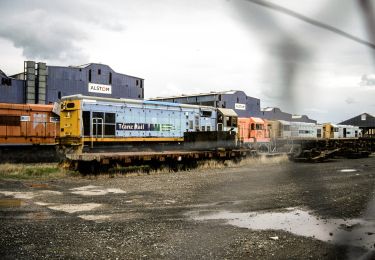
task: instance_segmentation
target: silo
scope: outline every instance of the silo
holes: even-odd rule
[[[35,92],[35,62],[33,61],[25,61],[24,64],[25,84],[26,83],[25,93],[25,97],[26,103],[35,104],[35,97],[36,99]]]
[[[37,102],[35,103],[42,104],[46,104],[46,94],[47,74],[47,68],[46,63],[39,62],[38,61],[37,66],[36,86]]]

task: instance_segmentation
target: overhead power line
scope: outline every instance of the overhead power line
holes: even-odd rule
[[[259,0],[245,0],[247,1],[267,8],[272,9],[279,12],[293,17],[320,28],[327,30],[336,34],[364,45],[373,49],[375,49],[375,44],[368,41],[362,39],[346,32],[330,25],[321,22],[310,18],[291,10],[276,4],[265,1]]]

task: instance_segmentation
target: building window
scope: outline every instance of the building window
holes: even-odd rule
[[[98,75],[101,75],[101,69],[98,69]]]
[[[139,93],[138,98],[141,98],[141,95]]]
[[[91,72],[91,68],[89,71],[89,82],[91,82],[92,78]]]
[[[237,97],[237,103],[239,103],[239,97]]]
[[[61,91],[58,91],[58,99],[61,99],[62,93],[61,95]]]
[[[109,76],[109,84],[112,84],[112,73],[110,71]]]
[[[143,89],[143,81],[141,79],[140,84],[140,88]]]
[[[139,80],[136,80],[136,86],[140,85],[139,84]]]
[[[2,78],[1,83],[3,85],[11,86],[12,84],[12,82],[10,78]]]
[[[222,96],[220,94],[218,97],[219,102],[220,101],[222,100]]]

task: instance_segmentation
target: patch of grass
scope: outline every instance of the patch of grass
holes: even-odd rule
[[[106,176],[107,174],[111,177],[128,176],[135,176],[147,174],[147,175],[154,174],[166,174],[177,171],[183,171],[215,169],[221,169],[235,167],[247,166],[252,165],[275,164],[280,164],[289,163],[289,158],[285,155],[275,157],[271,157],[261,156],[253,158],[245,158],[241,161],[237,162],[230,160],[206,160],[197,162],[196,167],[191,168],[187,167],[186,169],[182,168],[174,169],[167,165],[161,165],[157,168],[153,168],[147,165],[133,166],[118,166],[111,168],[106,172],[101,173],[102,176]]]
[[[16,164],[6,163],[4,164],[0,164],[0,179],[43,179],[60,178],[77,175],[76,173],[71,171],[66,170],[61,167],[56,163],[51,163],[29,164]]]
[[[111,174],[120,174],[135,173],[139,173],[150,172],[150,166],[146,165],[143,165],[139,166],[133,166],[123,167],[119,166],[114,168],[109,169],[108,173]]]

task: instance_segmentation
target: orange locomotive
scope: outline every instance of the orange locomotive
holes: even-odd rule
[[[0,103],[0,146],[12,146],[45,145],[56,145],[56,138],[59,134],[59,117],[52,112],[53,108],[53,105],[25,104],[20,104]]]
[[[250,117],[248,118],[238,118],[238,134],[240,142],[246,145],[250,146],[254,146],[258,144],[268,144],[270,141],[269,132],[267,124],[267,121],[263,119],[255,117]]]
[[[60,128],[59,121],[59,117],[52,112],[54,105],[24,104],[20,104],[0,103],[0,162],[46,162],[59,161],[59,155],[56,150],[56,137],[58,137]]]

